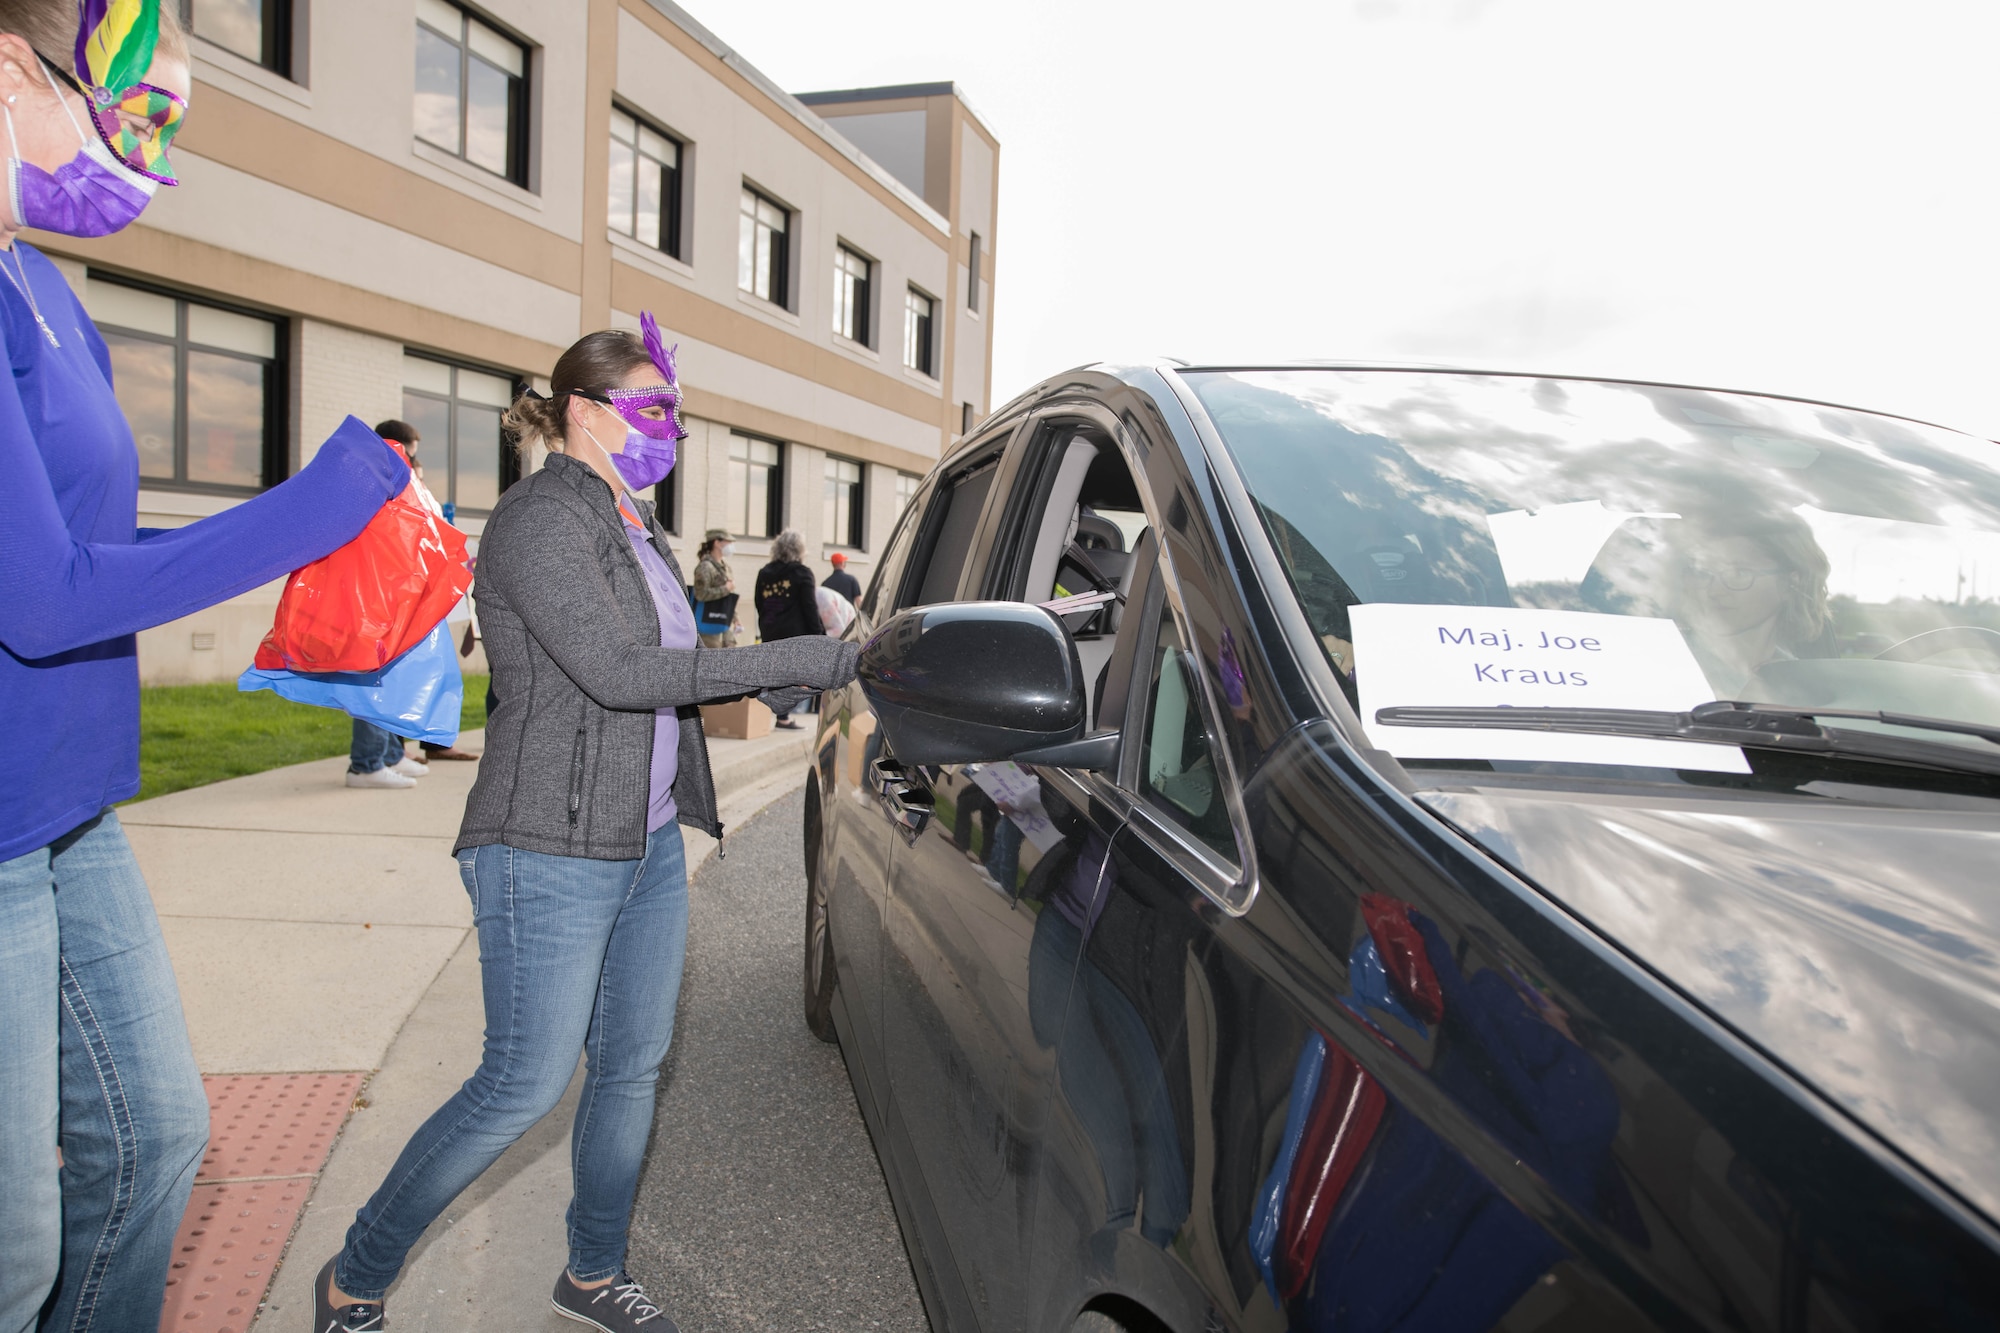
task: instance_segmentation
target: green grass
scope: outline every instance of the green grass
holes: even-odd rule
[[[345,754],[350,747],[351,725],[347,715],[332,710],[291,703],[268,691],[240,694],[233,683],[145,688],[141,692],[141,799],[305,761]],[[484,727],[486,675],[466,675],[461,730]]]

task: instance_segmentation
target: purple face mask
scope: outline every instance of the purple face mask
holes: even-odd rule
[[[20,159],[11,110],[0,101],[0,113],[4,113],[10,140],[7,183],[11,210],[17,226],[37,228],[75,237],[100,237],[118,232],[136,220],[149,204],[158,185],[115,160],[99,138],[85,133],[59,92],[54,93],[77,130],[82,150],[53,174]]]
[[[676,463],[676,438],[655,439],[629,426],[622,451],[618,453],[605,452],[630,490],[636,493],[653,487],[666,477]],[[586,433],[603,449],[601,442],[586,427]],[[656,426],[663,423],[648,422]]]

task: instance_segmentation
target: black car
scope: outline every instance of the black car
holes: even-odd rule
[[[1162,366],[1084,369],[1049,380],[971,432],[917,491],[860,602],[861,681],[825,701],[807,796],[806,1019],[842,1051],[884,1167],[932,1323],[942,1331],[1917,1329],[2000,1327],[2000,455],[1990,443],[1905,419],[1794,399],[1656,384],[1428,369]]]

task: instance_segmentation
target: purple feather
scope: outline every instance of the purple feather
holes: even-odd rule
[[[675,361],[678,344],[672,349],[666,348],[660,328],[652,313],[648,311],[641,314],[640,319],[643,341],[651,359],[670,385],[678,385]]]
[[[90,68],[87,52],[89,43],[100,27],[109,8],[110,0],[79,0],[79,26],[75,46],[75,71],[88,80]]]

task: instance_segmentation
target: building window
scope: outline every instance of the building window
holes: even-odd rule
[[[895,513],[900,516],[907,508],[920,483],[920,478],[910,474],[898,472],[894,479],[893,502]]]
[[[934,333],[936,301],[915,288],[911,287],[906,291],[904,366],[935,378]]]
[[[860,548],[864,545],[863,467],[859,462],[829,455],[826,459],[823,525],[823,540],[840,546]]]
[[[513,449],[501,430],[501,418],[515,396],[516,383],[512,378],[413,354],[404,355],[403,417],[422,436],[418,455],[425,466],[427,484],[441,501],[450,500],[458,514],[490,512],[502,491],[519,475]]]
[[[680,531],[677,480],[679,473],[677,467],[653,487],[652,499],[655,507],[655,515],[663,529],[670,534],[678,535]]]
[[[609,226],[615,231],[676,258],[681,258],[681,143],[616,106],[611,115]]]
[[[93,274],[87,282],[87,306],[108,347],[118,399],[136,440],[141,479],[168,484],[249,491],[275,484],[285,476],[287,459],[281,413],[282,326],[276,320],[116,283]]]
[[[859,345],[872,346],[872,332],[870,321],[872,263],[866,257],[844,245],[837,245],[834,281],[833,331]]]
[[[521,44],[445,0],[417,0],[415,125],[418,138],[524,187],[527,180],[526,88],[527,50]]]
[[[976,421],[974,404],[967,402],[961,404],[961,422],[960,435],[970,434]]]
[[[981,237],[975,232],[970,234],[968,264],[968,278],[966,304],[968,311],[977,312],[980,307],[980,298],[982,251]]]
[[[780,307],[789,308],[788,270],[790,237],[790,213],[784,207],[754,190],[744,187],[741,197],[739,260],[739,288]]]
[[[775,442],[733,432],[729,463],[729,515],[738,535],[746,537],[770,537],[782,529],[783,521],[782,446]]]
[[[179,16],[187,31],[288,78],[292,77],[292,12],[294,0],[179,0]]]

